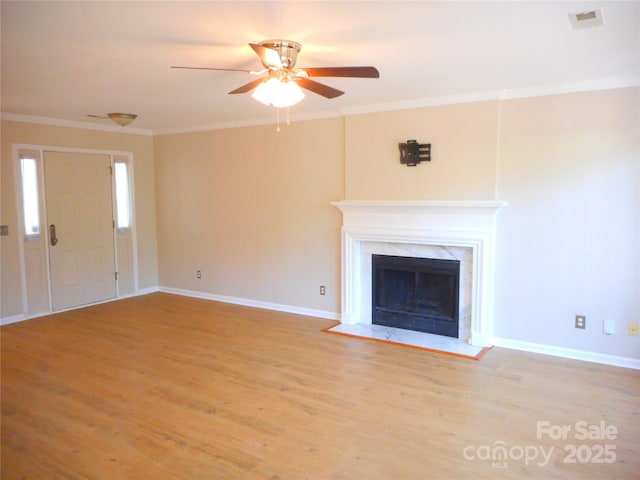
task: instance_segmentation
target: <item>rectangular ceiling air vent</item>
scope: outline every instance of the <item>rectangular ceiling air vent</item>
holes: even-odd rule
[[[602,26],[604,24],[603,17],[601,9],[595,9],[593,10],[576,13],[570,13],[569,16],[572,25],[574,29],[578,29],[589,28],[598,26]]]

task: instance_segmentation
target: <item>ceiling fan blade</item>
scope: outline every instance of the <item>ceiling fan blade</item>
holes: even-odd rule
[[[262,62],[266,67],[279,69],[283,67],[279,52],[276,50],[257,44],[250,43],[251,48],[253,49],[260,58]]]
[[[252,71],[245,69],[240,69],[220,68],[202,67],[180,66],[170,66],[170,68],[177,69],[184,69],[201,70],[224,71],[233,71],[249,73],[256,73]]]
[[[379,72],[374,66],[350,66],[346,67],[332,67],[304,68],[300,70],[306,71],[309,77],[347,77],[370,78],[379,78]]]
[[[231,94],[235,94],[246,93],[257,87],[259,84],[265,81],[265,78],[258,78],[228,93]]]
[[[345,93],[334,88],[315,81],[309,79],[305,77],[300,77],[295,80],[299,86],[322,96],[326,98],[331,99],[339,96]]]

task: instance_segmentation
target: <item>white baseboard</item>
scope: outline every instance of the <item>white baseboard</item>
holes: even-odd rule
[[[640,359],[598,353],[549,345],[541,344],[509,339],[495,337],[491,339],[494,346],[519,350],[529,352],[585,361],[614,366],[640,370]]]
[[[160,286],[158,291],[174,294],[239,305],[296,314],[333,320],[340,320],[340,315],[337,313],[295,306],[259,301],[236,297],[219,295],[196,291]]]
[[[160,291],[160,287],[156,286],[152,287],[146,288],[145,289],[141,289],[133,293],[119,296],[116,300],[144,295],[157,292]]]
[[[14,315],[6,317],[3,317],[0,321],[0,325],[6,325],[26,320],[28,317],[23,314],[17,314],[19,315]]]
[[[29,315],[21,314],[0,318],[0,326],[32,319],[65,311],[72,310],[98,304],[105,303],[148,294],[160,291],[159,287],[155,286],[139,290],[133,293],[120,296],[116,298],[98,302],[86,305],[82,305],[54,312],[47,311]]]
[[[548,345],[494,337],[490,343],[496,346],[529,352],[585,361],[614,366],[640,370],[640,359],[603,354],[572,349]],[[189,290],[160,286],[159,291],[168,293],[252,307],[260,308],[340,321],[340,314],[336,313],[286,305],[252,300],[243,298],[224,296]]]
[[[591,362],[614,366],[640,370],[640,359],[604,354],[555,346],[502,338],[493,337],[490,342],[495,346],[523,351]],[[157,286],[139,290],[132,294],[120,297],[116,300],[158,292],[162,292],[245,306],[296,314],[339,321],[341,317],[339,313],[325,311],[295,306],[259,301],[236,297],[226,296],[169,287]],[[21,314],[0,318],[0,325],[6,325],[50,314],[50,311],[29,316]]]

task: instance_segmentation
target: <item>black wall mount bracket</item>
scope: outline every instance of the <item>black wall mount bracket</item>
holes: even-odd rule
[[[431,144],[421,144],[416,141],[418,140],[407,140],[407,143],[399,143],[400,157],[400,163],[409,166],[415,166],[424,161],[431,161]]]

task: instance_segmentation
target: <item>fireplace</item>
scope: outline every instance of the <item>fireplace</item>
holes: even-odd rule
[[[341,323],[347,325],[372,324],[372,254],[412,257],[460,260],[459,319],[458,339],[475,346],[491,346],[493,331],[493,304],[495,225],[496,213],[507,203],[498,201],[341,201],[332,203],[343,212],[342,239],[342,302]]]
[[[387,255],[372,255],[372,324],[381,325],[459,338],[459,301],[460,261],[428,258],[403,257]]]

